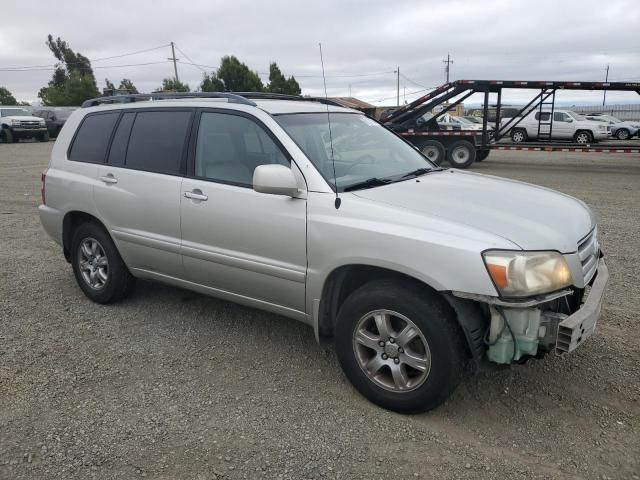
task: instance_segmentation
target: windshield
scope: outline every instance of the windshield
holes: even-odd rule
[[[579,121],[586,120],[583,116],[575,112],[571,111],[567,111],[568,114],[574,119]]]
[[[614,123],[623,123],[621,120],[615,117],[608,115],[604,115],[601,117],[603,117],[607,120]]]
[[[340,191],[347,189],[356,188],[357,184],[373,179],[396,181],[417,176],[409,174],[420,169],[430,170],[436,167],[411,146],[375,121],[361,114],[341,113],[332,113],[330,117],[333,143],[333,157],[335,161],[335,183],[334,179],[334,166],[331,160],[331,146],[327,113],[280,114],[274,117],[304,152],[328,182]]]
[[[464,117],[450,117],[453,119],[461,123],[466,124],[473,124],[475,123],[471,121]]]
[[[2,108],[1,110],[0,108],[1,114],[1,116],[5,117],[10,116],[31,116],[31,113],[25,109],[19,108]]]

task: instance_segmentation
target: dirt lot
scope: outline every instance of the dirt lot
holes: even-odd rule
[[[637,312],[640,307],[640,158],[636,155],[558,154],[495,152],[474,171],[519,179],[555,188],[584,199],[599,214],[601,237],[611,272],[610,290],[598,333],[569,358],[551,357],[517,367],[482,373],[465,381],[443,407],[426,415],[403,416],[378,409],[356,393],[341,373],[331,344],[316,345],[310,328],[293,321],[174,288],[141,282],[134,296],[122,304],[107,306],[94,305],[82,295],[59,248],[42,232],[37,215],[41,171],[46,164],[52,144],[25,143],[0,147],[0,479],[151,478],[155,479],[272,478],[402,479],[407,478],[467,479],[486,478],[640,478],[640,343]]]

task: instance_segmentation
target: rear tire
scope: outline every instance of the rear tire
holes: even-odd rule
[[[422,412],[433,409],[446,401],[462,379],[465,360],[464,341],[451,309],[438,294],[412,282],[401,282],[389,280],[377,280],[366,284],[354,292],[346,299],[339,312],[335,331],[337,355],[346,376],[357,390],[370,401],[386,409],[406,413]]]
[[[528,140],[528,136],[525,129],[513,129],[511,132],[511,138],[513,143],[522,143],[527,141]]]
[[[630,138],[630,131],[624,128],[620,128],[616,133],[616,138],[620,140],[626,140]]]
[[[479,150],[478,152],[477,150],[476,161],[477,162],[481,162],[486,159],[489,155],[491,151],[489,150]]]
[[[578,131],[574,136],[574,142],[580,144],[588,144],[593,142],[593,136],[590,131],[586,131],[582,130],[584,131]]]
[[[79,225],[73,233],[70,255],[74,273],[78,284],[88,298],[97,303],[105,304],[119,301],[131,293],[135,285],[135,279],[131,274],[120,256],[114,243],[104,228],[94,223],[89,222]]]
[[[435,140],[427,140],[421,145],[420,149],[422,154],[428,158],[433,164],[440,165],[444,161],[446,153],[444,146],[439,142]]]
[[[476,160],[476,148],[471,142],[464,140],[460,140],[455,142],[449,147],[447,157],[449,164],[453,167],[462,169],[467,168]]]

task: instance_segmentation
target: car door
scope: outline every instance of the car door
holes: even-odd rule
[[[97,210],[110,231],[128,267],[143,276],[159,276],[182,277],[183,271],[180,249],[180,203],[182,176],[186,169],[186,159],[188,140],[193,114],[193,109],[155,109],[123,111],[116,128],[108,155],[107,164],[100,165],[94,195]]]
[[[190,281],[216,290],[219,295],[230,299],[260,304],[263,308],[276,307],[300,312],[305,310],[306,248],[306,199],[260,193],[252,189],[253,171],[260,164],[280,164],[297,169],[280,143],[259,120],[252,116],[228,110],[207,109],[199,112],[193,129],[198,134],[192,142],[188,177],[183,180],[181,203],[182,237],[182,251],[186,278]]]
[[[553,133],[554,138],[568,139],[572,138],[574,133],[573,120],[567,113],[563,112],[554,112]]]

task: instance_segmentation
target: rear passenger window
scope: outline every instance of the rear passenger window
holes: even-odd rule
[[[118,112],[110,112],[112,113],[96,114],[87,116],[83,121],[77,133],[69,154],[69,159],[74,161],[96,163],[102,163],[105,161],[106,153],[110,138],[114,127],[120,113]]]
[[[109,154],[108,163],[114,166],[124,166],[129,136],[136,113],[125,113],[122,117],[119,122],[114,136]]]
[[[192,112],[188,111],[143,111],[136,114],[129,140],[126,156],[126,166],[130,168],[147,171],[177,175],[181,173],[182,159]]]
[[[545,121],[549,121],[551,116],[549,112],[537,112],[535,115],[535,119],[538,120]]]

